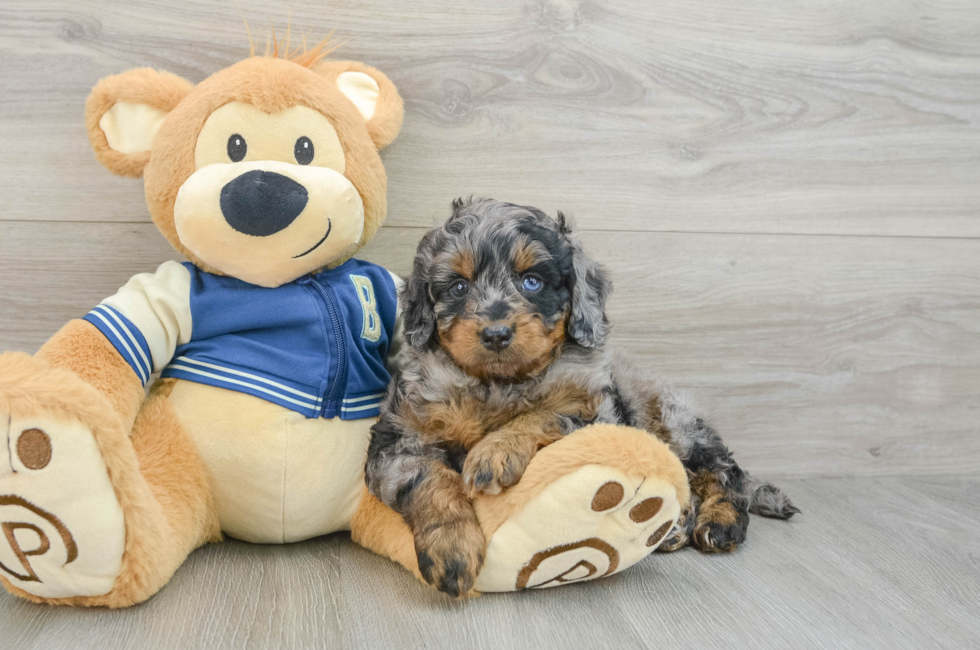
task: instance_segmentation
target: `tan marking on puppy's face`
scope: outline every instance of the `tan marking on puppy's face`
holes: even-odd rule
[[[515,270],[519,273],[523,273],[538,263],[543,256],[539,245],[530,242],[524,237],[520,237],[516,243],[512,254]]]
[[[486,222],[489,227],[471,223],[468,230],[452,233],[433,256],[428,271],[428,290],[433,301],[437,340],[466,374],[483,379],[516,379],[522,381],[541,372],[557,358],[565,339],[565,326],[571,307],[570,277],[573,271],[569,256],[557,236],[549,241],[543,231],[520,232],[518,225],[506,222]],[[465,222],[457,223],[466,228]]]
[[[475,274],[475,262],[472,253],[467,250],[462,250],[452,257],[451,266],[455,272],[465,279],[472,281]]]
[[[508,323],[513,329],[513,339],[510,345],[502,351],[494,352],[485,348],[480,341],[480,332],[491,323],[477,318],[455,318],[446,330],[439,329],[439,338],[442,346],[447,350],[459,367],[472,376],[483,378],[515,378],[524,380],[538,374],[554,361],[565,337],[564,316],[550,330],[536,313],[521,313]]]

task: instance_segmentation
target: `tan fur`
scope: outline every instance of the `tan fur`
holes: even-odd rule
[[[474,585],[469,581],[477,574],[485,558],[486,538],[458,473],[439,462],[433,462],[421,484],[417,487],[408,516],[409,521],[413,522],[415,547],[417,553],[431,558],[434,562],[428,577],[435,584],[441,584],[448,568],[439,561],[450,557],[454,561],[462,560],[464,565],[473,571],[473,575],[461,574],[459,578],[459,592],[466,595]],[[420,566],[420,570],[424,575],[427,568]]]
[[[488,433],[506,427],[519,430],[528,430],[535,433],[535,428],[548,427],[550,436],[554,430],[555,414],[572,415],[588,420],[594,417],[597,406],[597,398],[578,386],[564,385],[556,388],[539,401],[529,404],[521,411],[501,412],[490,407],[484,402],[464,390],[448,403],[433,402],[426,405],[423,412],[415,413],[408,402],[403,402],[401,414],[427,443],[446,441],[470,449]],[[529,424],[520,424],[514,421],[519,418],[529,419]]]
[[[466,445],[470,450],[464,465],[462,475],[471,497],[481,491],[493,494],[517,482],[538,450],[562,438],[560,414],[590,420],[595,417],[598,404],[598,399],[579,386],[569,384],[556,387],[537,403],[528,404],[525,412],[512,414],[512,419],[500,426],[487,426],[485,436],[474,444]],[[480,473],[493,475],[488,485],[477,485]],[[491,421],[492,417],[489,413],[480,419],[485,422]]]
[[[208,490],[207,470],[196,449],[167,399],[176,379],[160,379],[155,383],[134,427],[131,438],[145,479],[168,521],[174,537],[192,545],[183,555],[204,543],[222,540],[219,525]]]
[[[584,420],[590,420],[595,417],[598,406],[599,397],[590,393],[583,387],[573,384],[562,384],[554,387],[545,397],[539,407],[539,409],[578,417]]]
[[[638,429],[604,424],[595,424],[571,433],[558,444],[546,447],[537,453],[518,484],[498,495],[481,495],[474,500],[474,505],[487,540],[507,520],[555,480],[588,464],[606,465],[632,475],[659,475],[675,487],[681,507],[687,507],[691,498],[686,473],[679,460],[666,445]]]
[[[106,397],[125,428],[131,427],[145,395],[141,381],[132,368],[98,329],[88,321],[72,320],[42,346],[36,356],[54,368],[59,368],[73,372],[81,379],[98,390]]]
[[[395,138],[404,118],[402,101],[393,84],[380,72],[357,62],[337,61],[322,62],[309,69],[291,61],[268,57],[254,57],[240,62],[211,76],[196,87],[174,75],[143,69],[110,77],[97,84],[85,108],[90,140],[99,160],[114,173],[133,176],[143,175],[147,202],[153,221],[172,246],[205,271],[221,274],[202,262],[181,244],[174,225],[173,214],[177,193],[183,183],[195,171],[194,153],[197,137],[209,115],[222,105],[235,101],[251,104],[268,113],[276,113],[295,105],[304,105],[320,112],[330,119],[345,150],[347,165],[345,175],[357,189],[364,203],[365,221],[361,245],[373,238],[386,214],[386,175],[377,151]],[[145,103],[170,113],[154,139],[152,155],[136,154],[126,158],[110,149],[99,126],[102,115],[118,101]],[[369,74],[379,85],[380,93],[374,115],[366,124],[354,105],[335,87],[336,77],[347,70]],[[359,245],[330,264],[335,267],[350,258]]]
[[[647,421],[644,428],[657,437],[661,441],[670,444],[672,437],[670,429],[664,424],[662,411],[659,397],[648,401],[646,413]]]
[[[676,490],[679,502],[686,509],[691,502],[686,473],[680,462],[667,446],[638,429],[609,425],[592,425],[568,435],[558,444],[548,446],[537,454],[518,483],[498,495],[479,495],[473,502],[483,533],[483,539],[488,540],[505,521],[516,514],[554,481],[589,464],[605,465],[632,475],[657,475],[670,482]],[[393,559],[421,579],[416,558],[415,541],[409,528],[399,515],[379,502],[366,491],[352,525],[352,537],[354,541],[379,554]],[[442,496],[430,514],[436,522],[443,519],[447,501]],[[480,548],[479,537],[463,543],[472,548]],[[446,468],[446,477],[458,476]]]
[[[99,162],[116,175],[136,178],[141,176],[150,156],[150,151],[131,154],[124,154],[111,149],[99,124],[102,117],[117,102],[144,104],[168,113],[194,88],[190,82],[172,73],[145,68],[139,68],[102,79],[91,92],[86,103],[86,127],[92,147]]]
[[[365,488],[351,524],[351,537],[354,542],[378,554],[389,558],[403,566],[415,575],[418,579],[423,580],[418,568],[414,539],[408,526],[400,515],[383,504]]]
[[[467,250],[463,250],[456,254],[451,261],[451,267],[461,276],[469,280],[474,279],[475,269],[475,262],[471,252]]]
[[[105,463],[125,524],[125,543],[121,571],[108,595],[44,600],[18,589],[0,576],[0,582],[12,592],[31,601],[68,605],[123,607],[143,601],[158,591],[196,546],[222,538],[208,486],[207,470],[167,399],[172,381],[157,382],[146,399],[136,374],[95,327],[85,321],[72,321],[42,347],[36,358],[14,353],[0,355],[0,411],[18,414],[45,414],[82,423],[90,430]],[[390,79],[378,71],[357,62],[321,61],[324,45],[298,55],[285,48],[284,58],[254,57],[229,67],[196,86],[173,74],[142,68],[104,79],[95,86],[86,103],[86,128],[97,159],[115,175],[143,178],[147,204],[153,221],[174,248],[203,269],[217,274],[180,243],[174,224],[174,205],[179,188],[195,170],[195,142],[208,116],[219,107],[234,101],[246,102],[270,114],[298,104],[323,113],[335,128],[346,158],[345,175],[361,196],[365,215],[363,236],[329,266],[340,265],[375,235],[386,214],[386,174],[377,152],[396,137],[403,119],[403,103]],[[111,149],[99,121],[118,102],[148,106],[166,114],[149,150],[126,154]],[[370,75],[380,88],[373,116],[366,122],[357,108],[336,86],[337,75],[350,70]]]
[[[514,338],[509,347],[499,353],[488,351],[480,342],[479,334],[489,323],[476,319],[456,317],[445,331],[440,328],[439,335],[440,343],[464,372],[482,380],[498,377],[506,377],[523,381],[535,376],[549,366],[555,359],[565,336],[565,317],[560,318],[550,329],[537,314],[523,312],[516,315],[513,322]]]
[[[326,77],[333,84],[339,75],[345,72],[361,72],[369,75],[378,83],[380,92],[374,115],[366,124],[369,136],[378,150],[384,149],[395,139],[401,128],[404,116],[403,101],[394,85],[386,75],[371,67],[357,61],[327,61],[315,66],[314,71]]]
[[[474,319],[464,318],[455,318],[446,331],[439,330],[439,337],[442,347],[447,350],[456,362],[469,374],[471,368],[475,372],[480,372],[482,368],[481,360],[486,352],[481,343],[479,337],[480,331],[487,325]]]
[[[716,475],[706,470],[702,470],[691,477],[690,483],[692,492],[700,498],[701,502],[697,512],[697,525],[702,525],[708,523],[713,523],[725,526],[730,526],[735,524],[737,520],[737,514],[731,503],[725,499],[725,492]]]
[[[306,38],[304,37],[301,45],[295,49],[291,49],[291,25],[287,25],[287,30],[282,40],[277,40],[274,25],[272,29],[271,39],[267,43],[264,57],[279,58],[290,61],[304,67],[311,68],[339,47],[341,45],[332,45],[329,35],[311,47],[306,48]],[[254,42],[252,44],[251,32],[246,21],[246,28],[249,32],[250,50],[251,56],[255,56]]]
[[[554,361],[564,339],[565,331],[565,317],[560,318],[551,328],[547,327],[538,315],[530,313],[519,313],[515,320],[515,337],[510,347],[511,353],[519,359],[514,363],[517,367],[513,375],[519,378],[531,377],[538,374]]]
[[[467,448],[471,447],[482,438],[488,428],[501,425],[507,419],[493,418],[476,398],[464,394],[458,400],[454,400],[449,403],[430,403],[423,412],[416,414],[406,402],[402,406],[402,414],[421,435],[422,439],[427,442],[447,441]]]
[[[522,236],[517,241],[512,254],[515,269],[518,273],[522,273],[531,267],[539,261],[539,246],[535,246],[528,242],[527,238]]]
[[[201,493],[203,470],[166,405],[163,397],[148,401],[137,420],[134,439],[148,438],[135,446],[105,396],[67,370],[52,368],[42,361],[20,353],[7,353],[0,356],[0,410],[15,413],[45,412],[61,418],[79,420],[91,430],[107,468],[126,523],[125,547],[121,571],[111,591],[104,596],[49,599],[40,598],[16,588],[0,576],[0,581],[12,593],[32,601],[61,605],[126,607],[142,601],[156,593],[185,559],[188,552],[204,541],[216,538],[217,530],[208,527],[214,523],[207,515],[206,492]],[[161,502],[157,496],[174,489],[174,494]]]
[[[519,480],[533,457],[539,449],[560,439],[562,434],[556,418],[552,412],[540,411],[519,416],[503,427],[488,434],[471,449],[464,464],[462,475],[471,497],[481,492],[497,493],[503,488],[509,487]],[[491,484],[477,486],[475,482],[480,473],[490,473],[494,478]]]

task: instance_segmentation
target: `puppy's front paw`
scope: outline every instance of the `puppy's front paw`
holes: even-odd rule
[[[424,579],[439,590],[455,598],[464,597],[472,590],[485,558],[486,542],[482,529],[476,521],[458,520],[447,523],[435,524],[414,535],[419,569]]]
[[[516,445],[509,439],[498,440],[484,439],[470,451],[464,464],[462,476],[467,490],[474,496],[480,493],[497,494],[504,488],[516,484],[524,473],[533,456],[527,449]]]
[[[695,546],[701,551],[711,553],[732,552],[745,540],[749,519],[748,504],[726,500],[721,500],[713,503],[703,502],[697,513],[691,538]]]

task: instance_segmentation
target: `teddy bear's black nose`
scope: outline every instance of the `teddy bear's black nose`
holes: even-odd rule
[[[228,224],[237,231],[254,236],[269,236],[287,228],[302,212],[308,201],[308,192],[302,185],[283,175],[259,170],[254,170],[243,174],[226,184],[221,190],[220,201],[221,210]]]

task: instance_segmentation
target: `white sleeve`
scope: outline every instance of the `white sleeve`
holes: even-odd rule
[[[154,274],[147,273],[136,275],[113,296],[105,300],[84,317],[103,333],[130,364],[145,385],[152,373],[161,371],[170,361],[178,344],[184,344],[190,341],[192,330],[190,299],[191,273],[185,266],[172,260],[162,264]]]
[[[404,316],[402,306],[401,295],[406,283],[401,277],[389,271],[395,287],[397,304],[395,326],[391,337],[386,365],[389,372],[394,373],[401,369],[407,363],[409,349],[404,337]]]

